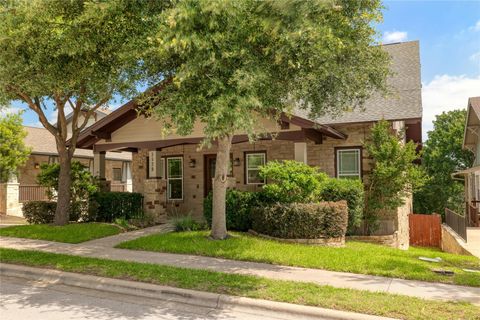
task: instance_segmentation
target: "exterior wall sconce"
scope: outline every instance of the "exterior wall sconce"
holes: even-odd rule
[[[195,168],[196,164],[196,160],[194,159],[190,159],[189,163],[189,167],[191,168]]]
[[[235,158],[233,162],[234,166],[240,166],[240,158],[236,157],[238,158]]]
[[[34,166],[35,169],[39,169],[40,168],[40,164],[39,163],[35,163]]]

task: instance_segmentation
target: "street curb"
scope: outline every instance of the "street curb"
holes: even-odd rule
[[[269,311],[289,314],[293,317],[302,317],[338,320],[392,320],[392,318],[382,317],[315,307],[305,306],[273,301],[240,297],[158,285],[133,281],[116,279],[60,271],[55,270],[0,263],[0,275],[40,281],[57,284],[61,284],[83,288],[92,289],[113,293],[117,293],[192,305],[217,309],[241,309],[248,311],[255,309],[261,311]]]

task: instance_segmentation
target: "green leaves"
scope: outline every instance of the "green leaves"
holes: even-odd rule
[[[180,0],[161,14],[153,48],[145,56],[145,65],[152,80],[160,81],[169,77],[173,80],[166,90],[160,91],[161,103],[151,104],[160,118],[170,117],[180,132],[190,133],[195,119],[205,123],[205,135],[209,140],[238,131],[247,132],[252,138],[260,130],[253,116],[272,118],[285,111],[290,111],[301,100],[303,108],[308,109],[313,117],[329,113],[337,114],[354,106],[361,106],[374,90],[385,90],[385,81],[388,71],[388,56],[380,47],[374,45],[376,33],[371,24],[381,16],[379,1],[341,1],[337,7],[333,2],[312,0],[304,1],[212,1]]]
[[[445,208],[447,207],[457,212],[463,212],[464,208],[463,189],[463,182],[453,180],[451,174],[457,171],[467,169],[473,165],[474,156],[472,152],[467,150],[462,149],[464,131],[465,129],[466,110],[452,110],[454,111],[444,112],[436,117],[433,131],[428,132],[428,139],[425,143],[423,150],[422,167],[430,179],[423,189],[414,194],[414,207],[417,212],[426,213],[435,213],[443,214]]]
[[[27,134],[22,125],[22,119],[20,114],[8,114],[1,115],[0,122],[0,182],[7,181],[11,175],[16,173],[18,168],[26,162],[30,153],[30,148],[26,147],[24,143],[24,139]]]
[[[366,197],[365,216],[367,232],[371,233],[375,231],[377,227],[378,215],[383,210],[393,210],[404,204],[405,198],[409,193],[423,186],[426,181],[426,177],[420,169],[414,162],[420,158],[416,151],[416,146],[412,141],[405,143],[401,143],[402,134],[396,133],[392,130],[391,125],[388,121],[382,120],[375,124],[372,128],[368,141],[364,145],[368,154],[373,160],[371,172],[366,182]]]

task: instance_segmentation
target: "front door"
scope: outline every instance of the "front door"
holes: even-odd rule
[[[215,175],[216,161],[216,154],[206,154],[208,155],[204,155],[204,194],[205,198],[213,189],[213,185],[212,181]],[[230,154],[230,162],[228,176],[231,177],[233,176],[233,154]]]
[[[211,192],[213,187],[212,180],[213,179],[215,175],[216,155],[214,154],[204,155],[204,167],[205,175],[204,179],[205,183],[204,190],[204,195],[205,197]]]

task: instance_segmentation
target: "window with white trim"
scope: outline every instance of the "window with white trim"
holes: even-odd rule
[[[183,157],[170,157],[166,158],[167,166],[167,200],[183,200]]]
[[[347,149],[337,149],[336,154],[337,178],[344,179],[361,179],[361,148],[349,148]]]
[[[246,153],[245,155],[246,161],[245,159],[246,171],[246,184],[265,184],[265,179],[260,176],[260,167],[265,165],[266,159],[266,155],[263,151],[262,153]]]

